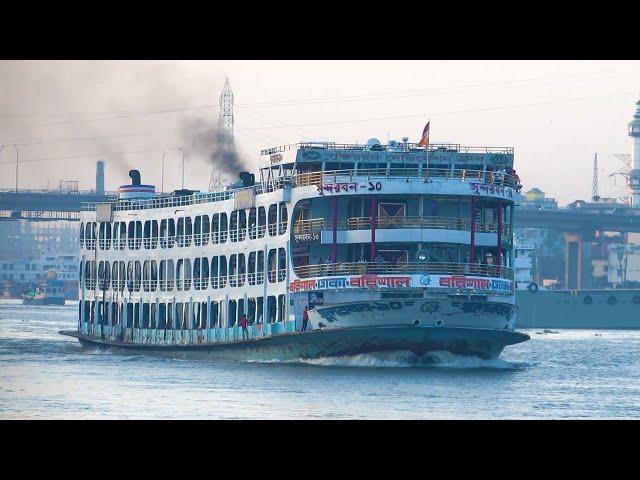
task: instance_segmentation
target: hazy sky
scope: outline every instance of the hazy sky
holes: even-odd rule
[[[206,125],[212,129],[217,125],[219,93],[228,75],[235,97],[235,138],[245,161],[257,168],[259,149],[304,140],[329,140],[337,142],[365,142],[369,137],[418,140],[427,119],[431,119],[431,142],[452,142],[473,146],[514,146],[516,154],[515,166],[526,188],[537,186],[563,203],[591,196],[593,153],[599,153],[601,195],[625,195],[622,176],[609,177],[625,165],[612,154],[632,151],[626,131],[640,93],[640,61],[23,61],[4,61],[0,63],[0,144],[18,143],[20,164],[19,185],[32,188],[57,187],[60,180],[79,180],[81,189],[94,188],[96,159],[105,159],[107,190],[129,182],[126,171],[134,166],[142,171],[143,182],[160,184],[160,162],[164,148],[183,146],[185,125]],[[207,158],[187,158],[185,186],[206,190],[211,170]],[[15,181],[15,149],[6,146],[0,155],[0,188],[13,188]],[[166,154],[165,189],[180,187],[182,158],[175,150]]]

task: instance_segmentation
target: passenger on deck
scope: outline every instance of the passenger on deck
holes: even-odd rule
[[[308,316],[308,306],[305,306],[304,309],[302,318],[303,322],[302,325],[301,332],[304,332],[306,329],[309,317]]]
[[[247,339],[249,338],[248,329],[247,330],[248,321],[247,317],[243,314],[242,314],[239,320],[238,324],[242,329],[242,333],[243,341],[245,338],[245,334]]]

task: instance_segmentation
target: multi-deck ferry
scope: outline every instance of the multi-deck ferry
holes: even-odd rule
[[[223,191],[207,193],[186,190],[156,194],[154,186],[141,184],[139,172],[131,171],[132,184],[121,186],[117,202],[85,205],[81,217],[80,301],[77,331],[63,331],[85,344],[248,360],[291,360],[387,351],[408,350],[420,356],[436,350],[483,358],[497,357],[506,346],[526,341],[529,337],[515,330],[512,224],[515,206],[519,203],[519,189],[513,169],[513,148],[464,147],[456,144],[433,144],[425,148],[404,141],[381,144],[373,138],[366,144],[304,143],[262,150],[259,177],[243,171],[240,183]]]

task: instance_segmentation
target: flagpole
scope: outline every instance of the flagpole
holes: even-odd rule
[[[430,134],[430,119],[428,120],[429,130],[429,139],[426,147],[427,149],[427,176],[429,173],[429,152]]]

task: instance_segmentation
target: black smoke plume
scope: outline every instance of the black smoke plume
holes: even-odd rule
[[[233,143],[218,126],[217,119],[205,119],[197,117],[189,117],[181,121],[178,134],[184,150],[187,164],[195,168],[194,162],[206,165],[209,170],[206,170],[207,178],[213,170],[215,174],[220,174],[231,180],[237,179],[240,172],[248,169],[248,162],[240,156],[234,147]]]

